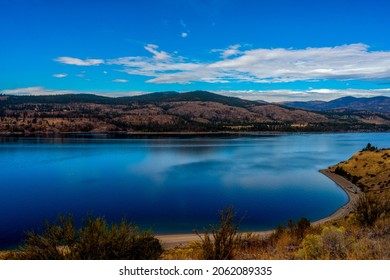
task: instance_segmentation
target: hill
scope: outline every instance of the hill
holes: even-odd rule
[[[380,96],[369,98],[359,98],[348,96],[349,97],[344,97],[327,102],[321,101],[297,102],[286,102],[282,104],[289,107],[290,107],[316,111],[335,110],[347,110],[370,111],[388,113],[390,113],[390,97]]]
[[[193,101],[210,102],[215,102],[231,106],[240,107],[244,107],[252,105],[258,105],[257,102],[250,101],[238,98],[221,95],[213,93],[206,91],[194,91],[190,92],[184,92],[180,93],[176,92],[160,92],[142,95],[132,97],[128,97],[116,98],[121,101],[125,100],[128,102],[138,102],[147,103],[154,102],[152,103],[173,102],[189,102]]]
[[[390,115],[386,113],[359,111],[316,112],[273,104],[263,103],[225,96],[205,91],[193,91],[191,92],[159,92],[129,97],[118,97],[114,98],[88,94],[74,94],[43,96],[0,96],[0,134],[34,134],[38,133],[53,134],[74,132],[133,133],[156,132],[247,132],[268,131],[303,132],[366,131],[390,131]]]
[[[3,96],[2,100],[3,104],[19,104],[30,103],[53,104],[82,103],[108,104],[121,105],[126,105],[130,103],[152,103],[157,104],[167,102],[201,101],[202,102],[215,102],[227,105],[242,107],[253,105],[258,105],[259,103],[238,98],[225,96],[205,91],[181,92],[170,91],[166,92],[158,92],[128,97],[108,97],[91,94],[71,94],[57,95],[35,96],[14,96],[16,95]]]
[[[335,173],[343,176],[352,181],[364,191],[369,192],[390,193],[390,149],[385,149],[379,150],[369,144],[366,148],[356,153],[349,159],[330,168],[331,171]]]

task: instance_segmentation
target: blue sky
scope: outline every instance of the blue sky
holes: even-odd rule
[[[250,99],[261,99],[269,101],[294,100],[328,100],[347,95],[360,96],[390,95],[390,2],[385,0],[355,1],[317,0],[307,1],[267,0],[175,0],[111,1],[55,0],[0,0],[0,92],[8,94],[53,94],[87,92],[112,96],[131,95],[149,92],[174,90],[178,91],[205,90]]]

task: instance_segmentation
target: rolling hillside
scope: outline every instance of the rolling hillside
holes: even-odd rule
[[[386,113],[361,111],[335,112],[317,112],[283,106],[275,104],[262,104],[258,102],[220,95],[205,91],[181,92],[160,92],[130,97],[119,97],[115,98],[86,94],[76,94],[45,96],[0,96],[0,134],[27,134],[46,133],[53,134],[74,132],[107,133],[119,132],[123,133],[152,132],[233,132],[280,131],[297,132],[370,131],[390,131],[390,116]]]
[[[366,192],[381,192],[390,193],[390,149],[383,149],[379,150],[373,147],[369,147],[354,154],[351,158],[332,167],[330,170],[347,178],[352,181],[363,190]]]
[[[283,105],[290,107],[316,111],[335,110],[348,110],[371,111],[387,113],[390,113],[390,97],[381,96],[369,98],[357,98],[349,96],[348,97],[344,97],[327,102],[321,101],[297,102],[284,102]]]

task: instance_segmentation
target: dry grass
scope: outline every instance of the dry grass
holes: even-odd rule
[[[199,242],[194,242],[194,241],[183,247],[178,247],[169,249],[165,251],[164,252],[161,257],[162,260],[201,260],[203,256],[203,252],[201,243]]]
[[[362,227],[356,223],[352,214],[348,219],[342,219],[317,226],[311,227],[305,234],[303,239],[298,242],[296,238],[287,228],[266,238],[252,234],[242,237],[236,246],[233,253],[234,259],[241,260],[294,260],[301,259],[306,260],[310,259],[335,260],[386,260],[390,259],[390,218],[388,217],[378,220],[373,227]],[[202,259],[202,248],[200,243],[196,242],[191,242],[188,246],[179,248],[173,248],[165,251],[160,259],[166,260],[197,260]]]
[[[383,150],[367,151],[361,151],[354,154],[349,160],[340,163],[332,167],[331,170],[334,171],[338,167],[342,168],[347,172],[353,176],[361,177],[356,184],[365,186],[364,188],[366,192],[374,191],[378,192],[382,191],[382,193],[389,193],[390,183],[390,149],[381,149]]]

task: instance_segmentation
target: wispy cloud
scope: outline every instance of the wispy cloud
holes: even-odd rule
[[[364,97],[385,96],[390,97],[390,88],[384,89],[374,89],[370,90],[364,89],[324,89],[294,90],[285,89],[279,90],[225,90],[213,91],[217,93],[224,95],[246,99],[251,100],[264,100],[268,102],[295,101],[306,101],[315,100],[328,101],[336,99],[342,97],[350,96],[359,97]]]
[[[342,46],[322,48],[310,48],[298,50],[290,49],[259,49],[247,50],[237,57],[230,59],[226,59],[210,64],[209,67],[222,71],[234,71],[241,74],[245,74],[250,81],[261,83],[286,82],[302,81],[306,80],[329,79],[345,80],[360,79],[364,80],[375,79],[383,79],[390,78],[390,52],[372,52],[368,51],[368,46],[363,44],[352,44]]]
[[[32,95],[36,96],[41,95],[53,95],[74,94],[78,94],[82,93],[93,94],[104,96],[114,97],[127,96],[135,96],[147,93],[146,92],[136,91],[131,91],[109,92],[105,92],[87,91],[83,91],[63,90],[49,89],[42,87],[25,87],[27,88],[8,89],[0,90],[0,94],[13,95]]]
[[[170,54],[159,49],[159,45],[149,44],[143,47],[154,56],[132,56],[109,59],[93,59],[81,60],[76,58],[64,57],[55,59],[62,63],[84,66],[98,65],[102,64],[117,65],[124,68],[116,69],[132,75],[151,77],[147,82],[161,84],[179,83],[183,84],[197,82],[220,83],[242,82],[259,83],[277,83],[303,81],[332,80],[390,80],[390,51],[370,51],[368,46],[364,44],[354,44],[331,47],[298,49],[287,49],[283,48],[271,49],[254,49],[240,50],[241,46],[237,44],[224,49],[215,49],[210,51],[220,53],[220,58],[213,61],[204,61],[194,58],[187,58],[180,56],[176,53]]]
[[[233,56],[237,56],[235,55],[241,54],[241,51],[238,49],[242,46],[238,44],[230,46],[226,49],[213,49],[210,51],[220,53],[222,58],[226,59],[227,58]]]
[[[53,74],[53,77],[58,78],[64,78],[68,76],[69,75],[64,73],[61,73],[57,74]]]
[[[66,94],[70,94],[75,93],[74,91],[66,90],[56,90],[46,89],[43,87],[28,87],[24,88],[10,89],[1,90],[0,92],[7,95],[53,95]]]
[[[80,78],[84,78],[86,73],[86,71],[83,71],[77,74],[75,75]]]
[[[157,52],[157,46],[153,45],[153,54],[158,57],[164,57],[157,62],[144,57],[132,57],[131,70],[125,69],[128,74],[142,75],[154,77],[147,82],[154,83],[184,83],[200,82],[219,83],[240,82],[263,83],[273,83],[320,80],[384,80],[390,78],[390,51],[369,51],[367,45],[361,44],[351,44],[342,46],[319,48],[310,48],[297,50],[293,49],[254,49],[239,51],[240,45],[233,45],[224,50],[219,50],[221,54],[221,59],[213,62],[201,62],[184,58],[179,59],[164,52]]]
[[[114,79],[113,82],[120,83],[126,83],[129,81],[125,79]]]
[[[100,59],[89,59],[83,60],[78,58],[68,57],[59,57],[54,60],[60,63],[71,65],[82,66],[96,66],[104,63],[104,60]]]
[[[167,53],[163,51],[158,51],[159,46],[153,44],[149,44],[145,46],[145,49],[154,55],[153,58],[156,60],[167,60],[171,59],[171,56]]]
[[[182,38],[184,38],[188,37],[190,31],[187,28],[187,24],[182,20],[180,20],[180,24],[183,29],[185,29],[180,33],[182,34],[180,34]]]

